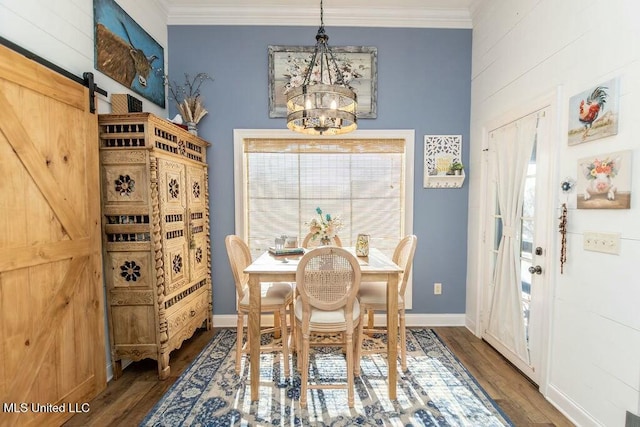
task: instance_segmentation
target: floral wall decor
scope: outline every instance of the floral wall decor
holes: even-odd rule
[[[617,134],[618,130],[618,119],[619,79],[617,78],[602,83],[588,89],[570,98],[569,105],[568,145],[574,145]]]
[[[315,46],[269,46],[269,118],[287,117],[286,100],[286,95],[289,90],[302,84],[314,50]],[[334,47],[332,45],[331,49],[335,55],[336,60],[345,81],[356,93],[358,102],[357,118],[377,118],[376,104],[377,92],[377,48],[360,46]],[[319,71],[316,82],[320,80]]]
[[[629,209],[631,193],[631,150],[602,154],[581,159],[578,162],[577,203],[577,209]]]

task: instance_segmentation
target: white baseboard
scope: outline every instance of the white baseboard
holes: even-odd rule
[[[111,381],[113,378],[113,363],[108,363],[106,367],[107,375],[107,382]],[[122,362],[122,368],[123,370],[132,363],[132,361],[127,359],[123,359]]]
[[[551,384],[547,387],[547,393],[544,397],[574,424],[578,426],[589,427],[591,426],[596,427],[602,426],[603,425],[577,405],[563,393]]]
[[[457,314],[448,314],[406,314],[406,323],[408,327],[424,327],[465,326],[465,313]],[[374,323],[384,325],[386,322],[386,316],[382,313],[380,316],[380,320],[378,323],[378,316],[377,314]]]
[[[112,363],[108,363],[106,368],[107,382],[111,381],[113,378],[113,365]]]
[[[481,336],[481,332],[478,327],[477,323],[473,320],[469,318],[465,318],[465,325],[469,331],[473,333],[476,337],[480,338]]]
[[[408,327],[425,327],[448,326],[465,326],[465,314],[406,314],[406,323]],[[213,315],[213,323],[214,327],[236,327],[236,314],[230,315]],[[376,314],[374,318],[374,324],[377,326],[383,326],[386,322],[386,318],[385,314]],[[273,316],[262,315],[261,323],[266,326],[271,326],[273,323]]]

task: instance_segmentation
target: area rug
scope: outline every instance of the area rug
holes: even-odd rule
[[[355,407],[351,409],[347,407],[347,390],[317,389],[309,390],[307,409],[299,408],[300,378],[292,360],[291,379],[284,376],[282,358],[279,353],[262,353],[261,358],[259,401],[250,402],[249,360],[245,356],[240,374],[235,374],[235,329],[221,329],[142,421],[141,426],[289,426],[484,426],[513,426],[511,422],[432,330],[428,329],[408,329],[407,334],[407,371],[398,373],[397,401],[389,400],[387,392],[387,363],[385,354],[363,355],[361,362],[361,376],[356,378]],[[314,347],[311,354],[310,381],[323,382],[346,382],[346,362],[341,350],[335,347]],[[365,344],[367,348],[386,347],[384,334],[368,337]]]

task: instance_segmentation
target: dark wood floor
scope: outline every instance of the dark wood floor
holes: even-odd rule
[[[474,336],[468,329],[461,327],[440,327],[434,329],[441,338],[490,396],[509,417],[516,426],[575,426],[568,419],[547,401],[533,384],[487,343]]]
[[[439,327],[434,330],[467,368],[480,384],[517,426],[574,426],[563,415],[544,399],[535,386],[491,347],[463,327]],[[109,383],[105,391],[90,402],[91,410],[85,414],[77,414],[67,422],[64,426],[137,426],[148,412],[213,336],[214,331],[198,331],[198,332],[179,349],[171,353],[171,375],[167,381],[157,381],[157,364],[152,359],[134,363],[125,369],[122,377]]]

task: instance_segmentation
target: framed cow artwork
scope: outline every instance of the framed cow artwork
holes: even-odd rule
[[[577,203],[577,209],[629,209],[631,194],[631,150],[626,150],[592,156],[578,160]]]
[[[119,5],[112,0],[94,0],[94,13],[95,67],[99,71],[163,108],[165,107],[164,48],[157,42],[132,19]]]

